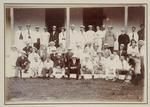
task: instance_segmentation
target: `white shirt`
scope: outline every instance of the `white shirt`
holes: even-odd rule
[[[86,41],[92,43],[95,36],[95,32],[92,30],[88,30],[86,33]]]
[[[54,66],[54,62],[51,60],[50,59],[48,63],[47,59],[44,63],[44,68],[49,69],[53,67]]]
[[[28,57],[28,59],[31,63],[34,62],[35,58],[34,60],[35,56],[39,61],[40,57],[37,53],[30,53]]]
[[[125,60],[121,61],[120,59],[118,65],[117,63],[117,68],[123,70],[129,70],[130,68],[129,63]]]
[[[56,47],[54,46],[50,46],[48,47],[47,48],[47,54],[51,54],[52,52],[52,50],[56,50]]]
[[[39,31],[37,32],[36,30],[33,35],[33,43],[37,42],[38,37],[40,40],[41,38],[41,32]]]
[[[130,54],[134,56],[134,55],[139,54],[139,51],[137,45],[134,49],[132,46],[129,46],[127,50],[127,54]]]
[[[134,35],[134,40],[137,42],[139,38],[139,37],[137,33],[138,32],[132,32],[129,34],[130,42],[133,38],[133,33]]]
[[[23,49],[25,46],[26,37],[23,31],[19,30],[17,30],[15,34],[15,44],[18,50],[19,49]],[[21,37],[23,38],[20,38]]]
[[[83,32],[79,31],[78,35],[79,33],[79,38],[81,39],[78,39],[78,42],[81,43],[82,46],[84,46],[87,40],[85,39],[87,39],[86,36],[86,32],[84,30]]]
[[[25,30],[24,32],[26,40],[27,41],[29,42],[32,47],[33,41],[33,32],[30,28],[29,32],[28,30]],[[30,37],[32,38],[29,38]]]
[[[59,35],[59,44],[62,43],[64,48],[65,46],[66,48],[66,32],[60,32]]]
[[[50,34],[49,32],[43,32],[41,38],[41,44],[42,44],[46,46],[48,46],[48,45]]]
[[[77,31],[73,30],[70,30],[70,46],[73,48],[77,47],[76,46],[77,39],[79,39],[78,36],[78,35]]]
[[[103,38],[105,37],[106,31],[107,30],[100,31],[102,30],[98,30],[96,33],[97,36],[102,39]]]

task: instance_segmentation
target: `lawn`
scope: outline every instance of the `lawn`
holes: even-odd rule
[[[115,81],[117,82],[102,80],[104,79],[86,80],[81,80],[69,79],[71,80],[63,79],[51,79],[47,80],[39,79],[23,79],[7,78],[6,80],[7,84],[5,85],[7,85],[5,89],[7,94],[6,95],[5,93],[7,102],[31,101],[35,101],[62,102],[81,102],[79,101],[86,102],[135,102],[142,102],[143,100],[143,85],[141,84],[138,86],[134,86],[133,84],[129,83],[124,83],[121,81]]]

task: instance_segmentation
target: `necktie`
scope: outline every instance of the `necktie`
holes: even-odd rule
[[[133,32],[132,39],[134,39],[134,34]]]
[[[23,36],[21,31],[20,34],[19,39],[22,40],[23,40]]]
[[[121,61],[122,65],[122,69],[124,69],[124,66],[123,61]]]
[[[30,39],[31,38],[29,29],[28,31],[28,38]]]

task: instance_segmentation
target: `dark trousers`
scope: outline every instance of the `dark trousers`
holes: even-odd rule
[[[68,76],[68,78],[70,78],[70,74],[76,74],[76,79],[79,79],[80,69],[76,68],[78,69],[69,69],[67,74]]]
[[[111,52],[113,55],[114,48],[115,47],[108,47],[108,50],[109,48]]]
[[[52,74],[53,70],[52,68],[48,69],[43,68],[42,73],[43,77],[47,77],[46,76],[47,73],[49,78],[51,74]]]

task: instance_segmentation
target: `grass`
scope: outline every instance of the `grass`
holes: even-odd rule
[[[6,100],[11,102],[20,101],[46,101],[51,102],[55,101],[60,102],[67,101],[72,102],[76,102],[80,101],[85,102],[93,102],[97,101],[102,102],[108,101],[119,102],[142,102],[143,100],[143,86],[141,83],[139,86],[135,86],[131,84],[123,83],[120,81],[115,82],[103,80],[102,79],[88,80],[81,80],[69,79],[71,80],[63,79],[52,79],[48,80],[38,79],[23,79],[7,78],[7,88],[6,86],[7,91]]]

